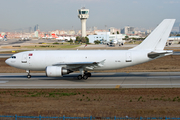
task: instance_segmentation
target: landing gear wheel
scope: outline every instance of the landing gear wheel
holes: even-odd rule
[[[31,75],[27,75],[27,78],[31,78]]]
[[[79,81],[80,80],[82,79],[82,75],[78,75],[77,77]]]
[[[88,77],[91,77],[91,73],[89,72],[87,73]]]
[[[88,75],[84,75],[83,78],[84,80],[88,79]]]
[[[28,79],[31,78],[30,71],[31,70],[26,70],[27,74],[28,73],[27,77]]]
[[[85,73],[84,71],[84,75],[88,75],[86,76],[91,77],[91,73],[86,71]]]

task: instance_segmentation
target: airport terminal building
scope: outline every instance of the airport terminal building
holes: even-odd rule
[[[179,44],[180,42],[180,36],[172,36],[168,38],[168,42],[174,44]]]
[[[96,34],[98,35],[88,35],[89,41],[89,43],[94,43],[94,41],[98,40],[105,43],[109,42],[115,39],[119,40],[123,40],[121,39],[125,38],[126,34],[110,34],[110,32],[100,32],[98,33]]]

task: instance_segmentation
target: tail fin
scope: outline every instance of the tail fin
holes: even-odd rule
[[[151,50],[156,51],[163,50],[164,48],[170,33],[175,21],[175,19],[164,19],[153,31],[141,44],[129,50]]]

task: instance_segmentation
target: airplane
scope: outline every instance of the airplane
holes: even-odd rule
[[[142,43],[135,47],[128,50],[49,50],[35,51],[31,51],[21,52],[13,55],[4,62],[9,65],[16,68],[23,69],[28,73],[27,78],[31,78],[30,72],[31,70],[38,71],[45,71],[48,77],[62,77],[63,75],[71,73],[75,71],[80,71],[80,73],[77,77],[78,80],[83,79],[85,80],[92,76],[91,75],[90,71],[106,70],[110,70],[123,68],[147,62],[161,57],[173,54],[173,50],[164,50],[165,45],[170,33],[176,19],[164,19],[154,30]]]
[[[6,41],[7,41],[7,35],[4,35],[3,40]]]
[[[0,33],[0,41],[1,40],[7,41],[7,35],[3,35],[2,37]]]
[[[54,37],[47,35],[43,37],[43,36],[42,34],[42,39],[52,39]]]
[[[75,40],[77,39],[74,37],[64,37],[60,36],[55,39],[57,40],[63,40],[70,41],[70,39]]]
[[[125,41],[126,40],[122,40],[114,39],[108,43],[107,44],[107,45],[111,46],[120,45],[118,46],[124,45]]]

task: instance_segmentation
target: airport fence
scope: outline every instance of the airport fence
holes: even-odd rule
[[[115,117],[117,116],[111,117],[92,117],[94,116],[86,117],[66,117],[64,116],[60,117],[56,117],[40,116],[42,115],[36,116],[16,116],[18,115],[12,116],[0,115],[0,120],[100,120],[98,119],[103,120],[179,120],[180,118],[180,117],[173,117],[175,118],[171,117]]]

